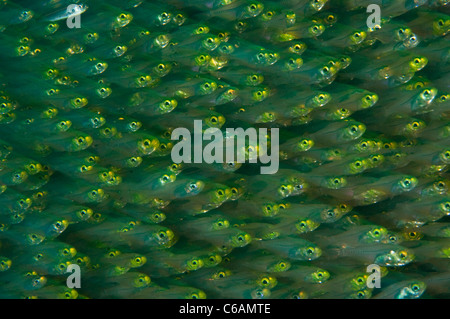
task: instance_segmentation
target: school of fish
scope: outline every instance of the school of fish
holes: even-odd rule
[[[446,0],[243,0],[0,0],[0,298],[139,298],[154,299],[251,298],[255,299],[354,298],[450,298],[450,6]],[[279,129],[279,170],[274,174],[260,174],[260,163],[174,163],[170,152],[179,141],[170,139],[173,130],[181,127],[193,131],[194,120],[202,120],[203,128],[254,128]],[[71,264],[80,266],[81,288],[71,288],[66,284]],[[368,265],[379,265],[381,289],[368,284]],[[368,5],[379,4],[381,20],[373,26],[368,26]],[[248,159],[260,148],[247,145],[244,150]]]

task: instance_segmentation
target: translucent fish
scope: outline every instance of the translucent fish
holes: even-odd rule
[[[450,235],[449,233],[450,229],[448,223],[443,222],[440,222],[436,223],[432,223],[425,225],[420,228],[420,232],[428,236],[435,237],[443,237],[448,238]]]
[[[69,6],[64,10],[60,12],[54,14],[45,19],[49,21],[53,22],[66,19],[70,19],[74,17],[78,16],[87,11],[88,7],[88,6],[84,4],[81,4],[77,5],[73,5]]]
[[[289,258],[295,260],[301,260],[303,261],[314,260],[318,258],[322,255],[322,250],[315,244],[303,239],[292,237],[285,237],[271,240],[264,240],[255,242],[260,248],[268,250],[282,257]]]
[[[246,19],[253,18],[257,16],[262,12],[264,8],[264,4],[257,1],[237,0],[224,5],[216,9],[211,10],[205,13],[199,17],[208,18],[213,17],[231,21],[239,19]]]
[[[375,263],[381,266],[395,267],[407,265],[413,261],[415,257],[412,251],[400,246],[384,244],[376,244],[371,246],[363,245],[346,246],[344,247],[335,249],[334,252],[339,256],[346,257],[350,257],[365,263]]]
[[[310,135],[313,140],[321,143],[325,145],[335,145],[339,143],[352,141],[357,139],[363,135],[366,130],[365,124],[350,119],[349,120],[339,121],[333,122],[329,124],[324,128]]]
[[[426,284],[422,281],[412,280],[408,280],[389,285],[384,292],[381,292],[374,296],[374,298],[379,299],[393,299],[391,298],[400,299],[415,299],[420,297],[426,290]]]
[[[31,299],[36,299],[34,298],[41,299],[77,299],[79,295],[76,289],[71,289],[64,285],[59,286],[47,286],[35,291],[36,292],[31,292],[25,295],[26,298]]]
[[[269,254],[265,254],[260,251],[257,251],[247,256],[242,256],[239,261],[239,264],[250,269],[257,272],[266,273],[274,273],[278,278],[278,273],[289,271],[292,265],[291,262],[287,259],[280,258],[277,256]]]
[[[147,299],[151,297],[155,299],[206,299],[207,295],[204,291],[197,288],[186,286],[174,285],[164,288],[154,285],[143,289],[138,292],[131,295],[134,299]]]
[[[129,295],[136,293],[145,288],[151,286],[151,280],[149,276],[143,273],[133,271],[122,274],[118,276],[102,278],[105,281],[96,280],[95,284],[102,287],[101,291],[96,298],[122,298]]]

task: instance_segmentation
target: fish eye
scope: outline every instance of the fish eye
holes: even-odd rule
[[[401,251],[399,254],[400,258],[404,259],[405,258],[407,257],[407,252],[405,251]]]
[[[448,212],[449,210],[450,212],[450,202],[444,202],[446,203],[442,203],[442,206],[444,210]]]
[[[257,6],[255,4],[251,4],[253,5],[250,5],[250,9],[253,11],[257,9]],[[442,22],[442,20],[439,21]]]
[[[411,287],[414,292],[416,292],[420,290],[420,287],[416,284],[415,284]]]
[[[309,247],[306,252],[308,255],[312,255],[314,252],[314,248],[310,247]]]
[[[440,27],[444,26],[444,22],[441,18],[438,22],[438,24]]]
[[[218,120],[217,117],[213,116],[214,117],[210,117],[212,118],[210,119],[212,123],[217,123]]]

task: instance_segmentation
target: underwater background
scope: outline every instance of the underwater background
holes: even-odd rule
[[[66,7],[76,1],[54,0],[0,1],[0,298],[445,298],[450,298],[450,207],[448,166],[450,162],[450,10],[446,0],[260,0],[172,0],[160,1],[114,0],[78,2],[79,17],[67,16]],[[173,129],[180,127],[193,131],[194,120],[202,120],[203,128],[279,128],[279,168],[275,174],[261,174],[259,163],[174,163],[170,153],[177,141],[170,138]],[[81,267],[81,288],[69,288],[66,283],[73,263]],[[381,20],[369,28],[367,6],[380,4]],[[381,289],[367,284],[373,264],[380,266]],[[249,145],[243,149],[249,160],[259,148]]]

